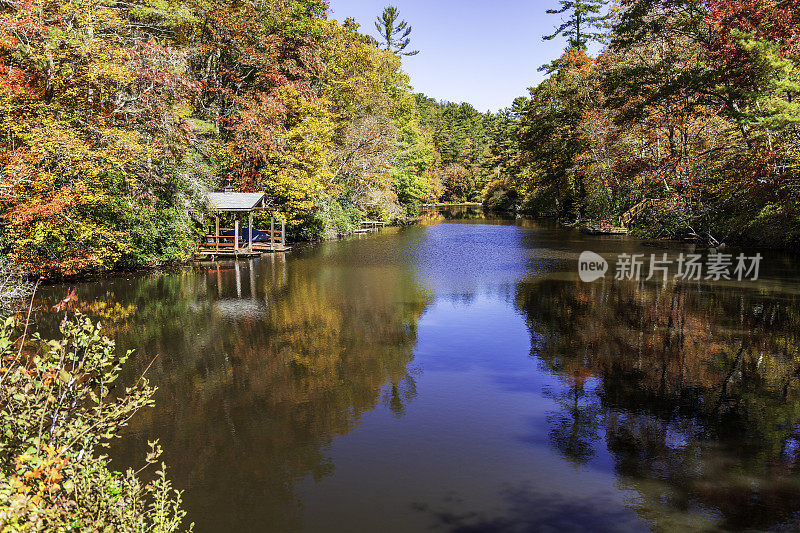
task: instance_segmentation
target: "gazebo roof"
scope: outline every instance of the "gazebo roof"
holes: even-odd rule
[[[226,211],[247,212],[257,210],[275,210],[264,193],[219,192],[212,192],[207,195],[209,205],[213,210],[220,211]]]

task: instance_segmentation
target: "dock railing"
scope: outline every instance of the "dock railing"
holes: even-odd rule
[[[377,231],[385,227],[387,224],[386,222],[377,220],[364,220],[359,223],[359,227],[355,231],[356,234],[362,234]]]
[[[244,249],[253,250],[252,245],[263,246],[268,246],[273,249],[277,246],[282,247],[286,247],[285,228],[285,223],[282,223],[280,229],[274,229],[274,225],[270,230],[255,230],[269,234],[269,241],[265,242],[251,243],[247,238],[249,231],[248,227],[241,229],[237,227],[231,228],[219,228],[217,233],[209,233],[204,236],[199,246],[200,251],[205,252],[214,252]],[[229,233],[226,235],[222,233]]]

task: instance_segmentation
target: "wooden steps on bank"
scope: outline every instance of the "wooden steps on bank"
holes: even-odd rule
[[[648,198],[639,202],[619,217],[619,224],[622,226],[627,226],[632,221],[637,218],[646,210],[654,207],[663,200],[652,198]]]
[[[638,217],[647,210],[656,206],[662,200],[653,198],[648,198],[641,201],[619,216],[618,225],[613,225],[605,221],[598,223],[589,223],[582,226],[581,230],[585,233],[591,235],[624,235],[628,233],[627,225]]]

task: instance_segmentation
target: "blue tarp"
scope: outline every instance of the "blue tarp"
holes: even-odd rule
[[[269,242],[270,239],[268,231],[262,231],[257,229],[253,229],[253,235],[252,242],[256,243],[259,242]],[[241,228],[240,231],[240,237],[239,235],[240,242],[248,242],[249,232],[249,228]],[[228,237],[234,236],[234,230],[225,230],[221,231],[220,235]]]

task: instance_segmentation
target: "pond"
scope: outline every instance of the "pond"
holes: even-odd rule
[[[175,271],[122,276],[78,284],[79,310],[102,321],[121,349],[135,349],[125,379],[133,382],[152,361],[146,377],[157,387],[156,406],[139,412],[110,452],[118,468],[141,464],[149,441],[159,438],[172,481],[180,488],[195,531],[344,531],[558,531],[588,528],[599,531],[790,529],[800,526],[800,282],[794,257],[764,252],[758,280],[615,280],[613,269],[592,284],[578,279],[578,256],[588,249],[611,261],[621,253],[674,254],[689,250],[685,245],[644,242],[628,237],[594,237],[539,221],[491,219],[471,211],[425,214],[419,224],[335,242],[299,247],[286,256],[196,264]],[[55,302],[69,287],[50,286],[40,292],[42,303]],[[36,318],[45,330],[57,320],[43,310]]]

